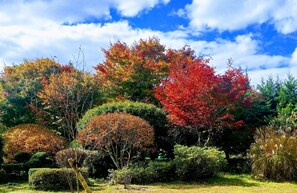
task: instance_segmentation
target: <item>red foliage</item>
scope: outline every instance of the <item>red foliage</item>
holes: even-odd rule
[[[190,126],[196,128],[204,128],[209,129],[230,126],[239,126],[243,124],[243,121],[235,120],[235,112],[238,106],[244,106],[249,104],[249,98],[247,94],[251,89],[249,86],[247,76],[242,73],[241,69],[229,67],[225,74],[221,75],[216,75],[214,69],[208,65],[209,60],[201,58],[195,58],[192,52],[188,51],[189,55],[181,57],[175,57],[179,55],[174,54],[173,63],[170,68],[170,73],[167,80],[162,81],[161,86],[156,86],[156,98],[160,100],[165,110],[169,113],[169,118],[173,123],[184,126]],[[186,53],[185,51],[180,53]]]

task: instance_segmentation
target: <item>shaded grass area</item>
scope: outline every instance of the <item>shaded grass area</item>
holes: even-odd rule
[[[252,179],[250,175],[242,175],[222,174],[218,176],[198,182],[184,182],[178,181],[167,183],[158,183],[150,185],[132,185],[132,189],[128,191],[124,189],[122,185],[112,186],[105,182],[99,181],[94,181],[94,185],[91,187],[94,193],[99,192],[107,193],[120,192],[149,192],[172,193],[178,192],[191,193],[280,193],[297,193],[297,182],[283,182],[279,183],[266,181],[259,181]],[[29,189],[28,183],[23,181],[15,182],[11,185],[5,184],[0,184],[0,192],[3,193],[13,192],[14,193],[45,193],[45,191],[37,191]]]

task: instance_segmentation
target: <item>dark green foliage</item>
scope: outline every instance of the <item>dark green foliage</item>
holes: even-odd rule
[[[8,181],[7,176],[7,174],[5,170],[0,168],[0,185],[2,183],[6,183]]]
[[[239,129],[226,128],[220,135],[216,137],[215,145],[225,152],[226,156],[226,159],[229,160],[229,159],[232,155],[244,157],[251,144],[254,140],[253,137],[255,128],[243,127]]]
[[[278,79],[274,80],[275,79],[270,78],[266,81],[262,80],[262,84],[258,85],[258,89],[259,89],[270,108],[267,111],[270,115],[275,116],[278,114],[287,115],[291,114],[292,111],[297,111],[297,80],[293,76],[289,74],[286,80],[282,81]]]
[[[28,171],[28,167],[26,167],[26,165],[22,163],[12,163],[8,164],[4,164],[0,165],[0,170],[3,170],[6,175],[6,179],[7,181],[16,180],[22,180],[27,178]]]
[[[76,186],[76,178],[75,174],[71,169],[63,168],[55,169],[57,168],[41,168],[34,171],[31,171],[31,174],[29,178],[29,185],[33,188],[37,190],[64,190],[69,189],[69,181],[72,185]],[[84,170],[80,170],[85,179],[87,180],[88,175],[86,171]]]
[[[281,82],[278,78],[275,80],[271,77],[270,77],[265,81],[262,79],[261,83],[257,86],[258,90],[260,91],[264,98],[265,102],[269,108],[267,110],[267,115],[270,115],[275,116],[277,112],[276,111],[277,106],[278,102],[277,97],[278,99],[280,88],[282,87],[282,83]]]
[[[246,156],[244,157],[233,157],[228,159],[228,165],[225,169],[226,172],[237,174],[247,174],[251,172],[250,159],[249,160]]]
[[[6,94],[5,95],[0,103],[0,120],[5,126],[9,127],[25,123],[36,123],[38,120],[35,110],[41,106],[41,101],[38,99],[37,94],[43,87],[42,82],[48,78],[50,74],[54,73],[58,73],[62,71],[60,64],[53,60],[48,58],[38,59],[30,61],[26,59],[21,65],[8,66],[4,68],[0,76],[0,87],[2,88],[2,92]]]
[[[146,184],[160,182],[167,182],[172,181],[177,179],[176,175],[175,174],[175,164],[171,161],[151,161],[146,164],[136,163],[132,165],[131,170],[133,174],[132,181],[133,184]]]
[[[4,163],[3,162],[3,152],[4,142],[1,132],[0,135],[0,164]]]
[[[213,176],[222,170],[226,164],[226,161],[224,152],[212,147],[188,147],[180,145],[175,145],[174,150],[175,157],[174,162],[176,166],[176,172],[178,176],[181,180],[190,181],[200,180],[199,179]]]
[[[108,172],[109,169],[115,169],[114,163],[112,161],[110,157],[102,152],[94,151],[89,151],[87,156],[83,163],[83,167],[88,168],[88,170],[90,177],[95,178],[105,178],[107,177],[109,173]]]
[[[28,160],[29,162],[29,160],[31,156],[29,153],[25,152],[17,152],[14,156],[14,160],[18,163],[26,163]]]
[[[165,112],[161,109],[155,106],[155,105],[138,102],[125,101],[123,102],[115,102],[107,103],[87,111],[80,121],[78,122],[77,126],[78,130],[82,130],[91,119],[97,115],[118,112],[124,112],[132,115],[137,116],[147,121],[154,127],[155,137],[155,142],[158,148],[162,148],[163,149],[168,150],[168,144],[166,140],[167,133],[167,129],[166,127],[167,121]]]
[[[1,115],[0,120],[6,127],[10,127],[21,124],[26,123],[35,123],[36,119],[34,114],[27,105],[30,103],[30,99],[28,97],[22,96],[15,96],[13,97],[8,97],[3,101],[0,103]]]
[[[34,154],[26,164],[27,167],[32,168],[41,168],[52,167],[54,163],[52,157],[45,152],[38,152]]]

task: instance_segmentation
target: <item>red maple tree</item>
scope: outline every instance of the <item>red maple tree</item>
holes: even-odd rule
[[[188,56],[175,57],[179,55],[174,54],[175,58],[171,60],[170,71],[168,79],[162,81],[160,86],[155,87],[156,93],[156,97],[161,103],[168,114],[169,119],[175,124],[192,128],[194,128],[198,135],[198,144],[201,145],[201,140],[202,133],[208,133],[204,144],[210,144],[212,134],[220,129],[228,127],[237,127],[243,125],[243,121],[236,118],[236,111],[238,107],[247,106],[249,105],[249,98],[248,93],[251,89],[249,85],[248,77],[244,74],[241,69],[232,67],[232,65],[229,65],[227,71],[222,75],[216,74],[214,68],[209,66],[209,59],[205,59],[201,57],[197,58],[194,56],[193,52],[183,50],[179,53],[189,53]]]

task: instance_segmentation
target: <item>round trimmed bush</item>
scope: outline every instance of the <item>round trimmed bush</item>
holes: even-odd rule
[[[122,112],[136,116],[137,116],[149,122],[153,126],[155,135],[155,143],[157,148],[161,148],[169,152],[172,148],[166,140],[167,138],[167,128],[166,126],[167,122],[166,113],[161,109],[152,104],[148,104],[140,102],[122,101],[120,102],[114,102],[106,103],[102,105],[89,110],[85,114],[78,123],[77,126],[78,130],[84,129],[91,119],[98,115],[110,113]]]
[[[26,162],[26,166],[29,168],[41,168],[52,167],[54,164],[54,162],[51,156],[45,152],[38,152],[36,153],[30,158],[28,162]]]
[[[69,181],[72,185],[76,186],[76,176],[74,172],[70,169],[66,168],[41,168],[39,169],[35,169],[34,172],[30,171],[29,181],[29,185],[35,189],[38,190],[65,190],[69,189]],[[86,181],[88,180],[88,173],[84,170],[80,170]]]
[[[17,152],[14,156],[14,160],[18,163],[25,163],[30,159],[31,155],[29,153],[25,152]]]
[[[113,162],[118,169],[128,165],[130,159],[147,149],[151,149],[153,147],[154,137],[154,131],[151,125],[145,120],[135,116],[129,114],[123,113],[111,113],[97,116],[90,120],[87,126],[79,133],[77,137],[77,141],[81,143],[85,147],[92,149],[96,149],[104,151],[110,156]]]
[[[39,125],[33,124],[23,124],[11,128],[7,130],[4,134],[4,139],[5,143],[4,147],[4,151],[6,155],[6,159],[9,163],[9,161],[13,161],[15,153],[20,152],[25,152],[31,154],[42,151],[48,153],[49,155],[53,155],[60,150],[64,148],[66,144],[66,140],[51,130]]]

